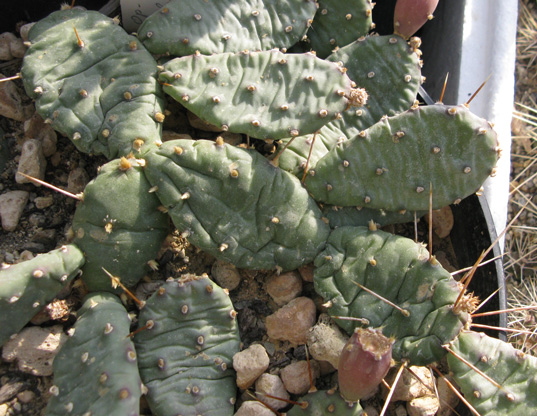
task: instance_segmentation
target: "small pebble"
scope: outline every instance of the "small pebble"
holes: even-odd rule
[[[291,271],[277,275],[279,274],[274,274],[267,279],[266,286],[266,290],[277,305],[281,306],[286,304],[298,296],[302,290],[302,280],[299,273],[295,271]]]
[[[2,353],[2,357],[5,361],[10,362],[16,361],[20,371],[31,374],[35,376],[48,376],[52,375],[52,364],[54,357],[59,351],[62,345],[66,340],[68,336],[64,334],[62,325],[57,325],[51,327],[43,328],[35,326],[25,328],[18,334],[6,342],[3,347]]]
[[[35,22],[31,22],[33,23],[28,23],[21,26],[19,30],[20,35],[23,41],[29,41],[28,34],[30,30],[35,24]]]
[[[237,288],[241,281],[241,277],[239,272],[237,268],[232,264],[228,262],[221,260],[217,260],[212,264],[211,275],[222,288],[226,288],[231,291]]]
[[[45,155],[44,157],[41,141],[34,139],[30,139],[23,142],[21,154],[18,166],[18,172],[21,172],[38,179],[43,180],[45,176],[46,162]],[[21,184],[28,183],[32,183],[32,181],[17,173],[15,178],[17,183]],[[34,184],[36,186],[40,186],[42,185]]]
[[[83,192],[90,179],[86,171],[82,167],[78,167],[69,172],[67,184],[67,190],[73,194],[77,194]]]
[[[242,403],[242,404],[238,410],[233,416],[274,416],[275,414],[269,409],[261,403],[257,401],[250,400]]]
[[[450,206],[447,206],[437,210],[433,210],[432,214],[433,220],[432,226],[434,231],[438,237],[443,238],[448,237],[454,225],[454,219],[452,210]],[[425,220],[429,225],[429,214],[425,214]]]
[[[33,401],[35,397],[35,393],[33,391],[29,390],[25,390],[17,394],[17,398],[21,403],[26,404],[32,402],[32,399]]]
[[[267,316],[266,323],[267,334],[270,338],[278,340],[289,341],[295,344],[306,344],[308,330],[314,325],[316,318],[316,309],[315,304],[310,298],[304,297],[299,297],[292,300],[286,305],[276,311],[274,314]]]
[[[314,265],[310,263],[299,268],[298,271],[305,282],[313,282],[313,279]]]
[[[0,404],[0,416],[6,416],[8,413],[9,408],[7,404],[3,403],[4,404]]]
[[[438,411],[437,416],[452,416],[452,409],[457,407],[459,403],[460,399],[459,398],[448,385],[443,378],[437,378],[437,386],[438,396],[440,400],[440,406]],[[452,382],[454,380],[449,380]]]
[[[17,190],[15,191],[10,191],[0,195],[0,215],[2,223],[2,227],[6,232],[14,231],[17,227],[20,218],[23,212],[29,196],[29,192]]]
[[[52,195],[47,195],[49,196],[40,197],[36,197],[34,200],[35,205],[37,209],[44,209],[49,207],[53,205],[54,201],[54,199]]]
[[[286,389],[289,393],[301,395],[307,393],[311,387],[310,380],[310,375],[307,361],[303,360],[291,364],[283,368],[280,373],[280,376]],[[310,360],[309,364],[311,367],[311,374],[314,384],[320,373],[318,363],[314,360]]]
[[[408,402],[406,408],[409,416],[435,416],[439,408],[439,401],[437,397],[433,395],[429,395],[416,398]]]
[[[179,133],[172,131],[168,130],[164,130],[162,134],[162,141],[164,142],[172,140],[183,140],[181,139],[188,140],[192,140],[192,137],[188,134],[183,133]]]
[[[0,82],[0,115],[18,121],[24,121],[30,117],[34,113],[33,105],[24,105],[22,99],[21,93],[13,81]],[[6,77],[2,74],[0,74],[0,80]]]
[[[189,111],[188,111],[187,115],[189,123],[193,128],[209,132],[222,132],[222,128],[209,123],[205,121],[193,113]]]
[[[307,342],[309,353],[317,360],[329,362],[334,368],[338,368],[339,358],[348,338],[341,331],[337,325],[331,319],[327,314],[321,314],[316,325],[315,325],[308,331]]]
[[[25,54],[26,50],[26,46],[24,45],[24,41],[20,38],[16,37],[16,38],[11,40],[9,46],[11,54],[14,58],[23,58]]]
[[[426,367],[411,366],[409,371],[404,371],[398,382],[392,397],[392,400],[397,401],[409,401],[419,397],[431,395],[434,390],[434,380],[431,374],[431,370]],[[386,378],[387,384],[392,385],[397,370],[392,370]],[[417,379],[412,373],[418,376],[420,380]]]
[[[237,384],[240,389],[248,389],[255,381],[269,366],[269,358],[263,346],[259,344],[254,344],[242,351],[237,353],[233,356],[233,366],[237,374]]]
[[[224,142],[232,146],[237,146],[242,143],[243,139],[241,134],[237,133],[227,132],[223,132],[219,135],[223,138]]]
[[[1,34],[0,35],[0,60],[7,61],[13,59],[13,54],[12,56],[10,45],[13,40],[17,38],[13,33],[9,32],[5,32]]]
[[[32,117],[24,122],[24,137],[27,139],[36,139],[40,140],[42,144],[43,154],[47,157],[53,156],[57,149],[57,134],[53,128],[48,124],[44,123],[43,119],[36,111]]]
[[[265,396],[265,394],[287,400],[289,400],[290,397],[282,381],[279,376],[266,373],[263,373],[257,380],[255,384],[255,389],[257,398],[276,410],[282,409],[282,408],[287,406],[286,402],[282,400],[273,399]]]

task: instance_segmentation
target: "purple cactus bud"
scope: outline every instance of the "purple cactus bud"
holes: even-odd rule
[[[394,32],[406,39],[410,38],[413,34],[423,26],[427,21],[432,19],[432,15],[437,6],[439,0],[397,0],[394,15]]]
[[[373,393],[390,368],[392,352],[392,348],[394,340],[386,337],[382,334],[381,330],[368,328],[366,329],[356,328],[343,349],[340,357],[338,369],[339,388],[342,395],[346,400],[355,401],[365,398]]]

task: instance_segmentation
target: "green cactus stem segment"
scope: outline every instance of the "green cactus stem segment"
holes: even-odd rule
[[[424,107],[417,107],[392,117],[386,117],[362,133],[334,148],[316,164],[313,172],[307,177],[305,184],[309,192],[317,201],[340,206],[361,206],[392,211],[409,210],[429,210],[429,184],[433,190],[433,210],[456,202],[478,190],[483,182],[493,171],[499,155],[497,136],[488,122],[474,115],[464,106],[448,106],[437,104]]]
[[[351,81],[339,65],[319,59],[312,54],[286,54],[273,50],[260,52],[225,53],[210,56],[196,55],[173,59],[165,64],[158,78],[164,85],[163,90],[205,121],[231,132],[247,134],[251,137],[262,139],[277,139],[313,133],[345,111],[349,104],[358,105],[357,99],[363,99],[363,93],[357,89],[353,89]]]
[[[367,319],[372,327],[382,329],[385,336],[394,338],[393,355],[396,361],[407,359],[410,365],[426,365],[442,358],[445,354],[442,345],[454,339],[468,320],[470,314],[463,310],[456,314],[451,308],[459,293],[459,286],[441,266],[428,261],[429,255],[425,248],[409,239],[377,230],[370,230],[364,227],[340,227],[331,232],[326,249],[315,258],[314,288],[326,301],[331,303],[328,313],[333,316],[344,316]],[[350,334],[358,324],[351,321],[337,319],[336,323]],[[360,285],[409,312],[405,315],[383,300],[362,289]]]
[[[161,125],[155,118],[164,111],[163,94],[156,78],[157,68],[156,62],[135,37],[129,35],[111,19],[98,12],[74,9],[68,9],[53,13],[33,26],[29,34],[31,44],[25,55],[21,72],[25,88],[29,96],[36,100],[36,110],[53,128],[69,137],[81,152],[96,154],[102,154],[111,159],[137,150],[134,145],[134,140],[143,140],[146,144],[160,137]]]
[[[497,416],[511,414],[535,414],[537,407],[537,379],[535,375],[537,370],[537,358],[526,354],[507,343],[480,333],[469,331],[463,331],[457,339],[450,343],[449,348],[469,364],[462,361],[454,355],[450,353],[447,358],[449,367],[457,384],[468,401],[483,416]],[[472,367],[478,368],[477,372]]]
[[[169,230],[169,221],[166,215],[159,211],[160,202],[156,195],[150,192],[151,186],[145,176],[142,168],[143,160],[123,158],[114,160],[102,166],[97,177],[85,187],[84,199],[77,208],[73,221],[73,229],[75,236],[75,244],[83,251],[87,261],[83,269],[82,278],[90,290],[115,291],[108,276],[103,269],[120,278],[125,287],[133,287],[149,270],[148,262],[155,258]]]
[[[79,317],[70,332],[70,336],[54,360],[54,384],[51,390],[52,394],[45,413],[48,416],[65,416],[66,414],[89,415],[107,414],[132,415],[138,414],[141,391],[141,384],[134,345],[128,336],[131,322],[128,314],[118,297],[111,294],[96,292],[87,296],[79,312]],[[72,378],[76,374],[76,381]]]
[[[218,53],[230,52],[267,50],[275,48],[285,49],[289,48],[304,36],[317,10],[317,3],[312,0],[291,0],[283,2],[278,0],[249,1],[245,0],[221,0],[217,2],[209,2],[202,0],[181,1],[174,0],[145,20],[138,30],[138,36],[153,54],[167,54],[173,56],[182,56],[191,55],[197,52],[207,55]]]
[[[139,359],[140,373],[148,391],[147,398],[153,413],[158,416],[174,416],[178,414],[215,415],[233,415],[236,392],[235,376],[232,367],[232,357],[239,349],[239,334],[234,311],[228,295],[219,287],[206,277],[186,275],[177,280],[169,278],[147,301],[140,314],[139,320],[141,324],[153,322],[150,328],[136,334],[134,338]]]
[[[179,231],[186,233],[191,243],[218,258],[231,262],[237,267],[249,269],[269,269],[292,270],[311,261],[325,245],[329,230],[315,201],[311,199],[296,177],[274,166],[258,152],[204,140],[174,140],[166,142],[156,150],[145,155],[146,161],[145,173]]]
[[[0,270],[0,312],[4,320],[0,328],[0,346],[4,344],[10,337],[18,332],[30,321],[32,317],[50,302],[62,288],[66,286],[79,272],[85,261],[84,256],[80,250],[74,245],[67,245],[48,253],[39,255],[32,259],[13,265],[7,265]]]

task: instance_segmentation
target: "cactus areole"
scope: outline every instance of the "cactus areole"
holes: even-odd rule
[[[368,328],[366,329],[356,328],[354,332],[343,349],[340,357],[338,369],[338,378],[340,391],[344,398],[351,401],[355,401],[366,398],[375,392],[380,382],[385,376],[390,368],[393,340],[383,335],[381,330]]]

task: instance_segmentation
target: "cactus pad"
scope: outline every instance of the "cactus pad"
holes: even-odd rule
[[[147,397],[153,413],[158,416],[174,416],[178,414],[207,415],[221,416],[233,414],[236,392],[235,376],[232,367],[232,357],[239,349],[239,333],[235,318],[235,312],[228,295],[219,287],[206,277],[187,275],[178,280],[168,279],[148,300],[140,315],[139,321],[149,328],[136,334],[135,341],[139,359],[141,376],[148,389]]]
[[[392,211],[409,210],[427,210],[429,206],[429,191],[432,184],[434,210],[458,201],[477,191],[488,176],[493,173],[499,153],[497,136],[489,123],[473,114],[464,106],[449,106],[437,104],[424,107],[417,107],[393,117],[388,117],[349,140],[334,148],[318,162],[306,181],[306,187],[316,200],[339,206],[361,206]]]
[[[147,153],[145,173],[179,230],[187,235],[191,243],[216,257],[232,263],[237,267],[251,269],[275,269],[292,270],[311,261],[324,246],[330,229],[322,219],[320,210],[301,185],[296,177],[272,165],[259,153],[231,146],[224,143],[208,141],[175,140],[166,142],[154,152]]]
[[[445,353],[442,345],[454,339],[468,319],[468,313],[462,310],[455,314],[451,308],[459,293],[458,283],[440,265],[428,261],[428,253],[423,246],[407,238],[380,231],[371,231],[364,227],[341,227],[331,232],[326,249],[318,255],[315,261],[314,283],[316,291],[327,301],[332,301],[332,306],[327,310],[330,315],[355,317],[369,319],[369,326],[376,328],[381,327],[385,335],[396,339],[393,349],[393,357],[397,360],[408,359],[412,365],[425,365],[441,358]],[[383,297],[409,313],[405,314],[356,285],[355,282]],[[352,321],[335,320],[342,328],[351,334],[357,324]]]
[[[102,268],[120,278],[123,284],[129,287],[137,283],[149,270],[147,262],[155,258],[168,232],[169,224],[167,216],[158,210],[160,202],[154,194],[149,192],[151,187],[136,159],[123,158],[112,161],[101,167],[99,175],[85,187],[84,199],[77,208],[73,221],[73,228],[75,235],[75,244],[84,252],[87,261],[83,269],[83,279],[90,290],[113,291],[111,281]]]
[[[21,71],[25,88],[30,97],[35,99],[38,113],[56,129],[69,137],[80,151],[87,153],[102,154],[109,158],[125,155],[134,150],[134,141],[138,139],[146,143],[154,141],[160,137],[161,128],[157,118],[162,115],[164,103],[161,89],[156,80],[156,63],[137,38],[130,36],[111,19],[97,12],[71,9],[56,12],[34,25],[29,34],[31,45],[26,53]]]
[[[176,0],[167,4],[144,21],[138,31],[139,37],[153,54],[168,54],[174,56],[186,56],[198,52],[208,55],[215,53],[266,50],[276,48],[289,48],[303,37],[312,20],[317,8],[316,2],[312,0],[291,0],[283,2],[276,0],[221,0],[217,2],[209,2],[202,0]]]
[[[450,371],[465,397],[481,416],[494,416],[524,414],[528,415],[537,413],[537,358],[526,354],[516,349],[510,344],[480,333],[466,331],[461,333],[457,339],[451,343],[450,347],[453,351],[473,365],[501,386],[500,388],[453,355],[448,353],[448,362]]]
[[[204,120],[231,132],[242,133],[261,139],[277,139],[315,132],[346,109],[352,88],[351,81],[339,65],[319,59],[312,54],[286,54],[273,50],[261,52],[226,53],[209,56],[196,55],[174,59],[166,63],[158,78],[164,83],[164,90],[187,108]]]
[[[30,320],[39,311],[66,285],[77,275],[84,262],[84,257],[81,251],[74,245],[68,245],[44,254],[39,255],[33,259],[0,269],[0,312],[4,320],[0,328],[0,346],[8,340],[10,336],[21,330]]]
[[[108,293],[94,293],[87,296],[83,305],[79,312],[79,316],[70,336],[54,360],[54,385],[50,390],[52,394],[46,412],[46,416],[85,415],[137,415],[139,411],[139,402],[141,394],[141,384],[134,345],[128,336],[131,322],[128,313],[117,297]]]

